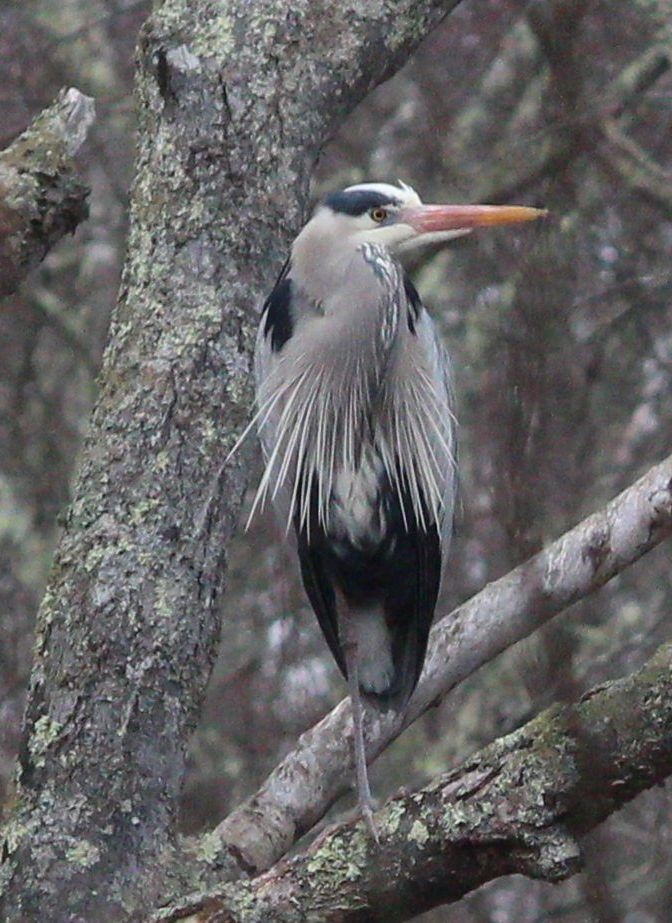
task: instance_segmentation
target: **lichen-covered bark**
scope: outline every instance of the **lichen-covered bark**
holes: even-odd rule
[[[556,883],[581,869],[581,853],[575,837],[588,831],[637,794],[672,774],[672,645],[666,645],[635,675],[592,690],[577,705],[551,708],[514,733],[493,743],[460,767],[440,777],[416,794],[399,793],[376,816],[381,844],[373,844],[361,822],[344,825],[328,831],[299,856],[281,862],[251,882],[239,882],[157,914],[155,921],[210,923],[358,923],[365,921],[404,921],[436,905],[457,900],[488,880],[516,872]]]
[[[597,511],[552,544],[440,620],[432,631],[425,670],[405,716],[368,710],[365,721],[368,757],[373,758],[417,717],[485,663],[541,626],[564,608],[596,590],[669,535],[672,528],[672,456],[649,471],[602,510]],[[277,861],[300,835],[319,819],[352,778],[351,718],[347,701],[343,701],[316,726],[306,733],[253,797],[223,821],[209,839],[212,857],[221,856],[214,846],[215,837],[220,836],[222,855],[232,853],[242,859],[244,868],[267,869]]]
[[[402,60],[456,0],[354,0],[339,4],[301,0],[295,3],[164,0],[142,33],[138,58],[139,144],[127,262],[101,378],[101,387],[63,535],[39,617],[16,808],[4,832],[2,878],[4,920],[134,919],[170,887],[171,845],[188,735],[194,725],[216,648],[227,539],[233,531],[245,482],[244,464],[224,461],[246,416],[250,398],[249,364],[259,296],[275,274],[303,213],[310,168],[333,123]]]
[[[90,191],[78,174],[73,158],[83,143],[95,114],[93,100],[74,89],[61,91],[55,102],[38,116],[25,132],[18,137],[9,148],[0,153],[0,298],[13,292],[31,268],[42,260],[50,248],[64,235],[72,232],[88,215],[87,198]]]

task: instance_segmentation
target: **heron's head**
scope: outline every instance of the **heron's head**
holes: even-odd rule
[[[545,214],[544,210],[520,206],[454,205],[425,205],[413,188],[401,182],[399,186],[383,183],[365,183],[354,185],[329,195],[318,208],[306,229],[318,233],[323,238],[342,244],[377,243],[395,253],[406,251],[417,245],[445,241],[468,233],[477,228],[533,220]]]

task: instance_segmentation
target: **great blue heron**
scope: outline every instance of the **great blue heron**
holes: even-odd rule
[[[361,695],[383,707],[404,709],[419,679],[451,534],[456,480],[455,423],[450,361],[418,294],[394,255],[417,244],[456,237],[479,227],[531,220],[544,212],[521,206],[425,205],[407,184],[365,183],[328,195],[292,244],[291,254],[263,308],[256,349],[257,423],[266,463],[252,512],[270,495],[288,531],[294,529],[304,587],[334,658],[347,680],[352,707],[356,775],[360,808],[369,829],[375,835],[363,737]]]

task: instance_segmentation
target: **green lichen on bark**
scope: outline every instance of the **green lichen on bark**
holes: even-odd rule
[[[457,900],[483,883],[502,874],[520,873],[555,883],[581,870],[581,855],[577,838],[641,791],[672,773],[672,645],[664,645],[641,670],[629,677],[595,689],[574,706],[553,706],[513,734],[494,742],[457,769],[443,774],[417,793],[397,796],[376,815],[380,844],[370,841],[362,823],[344,825],[327,832],[302,854],[282,862],[253,881],[228,886],[188,903],[188,915],[200,908],[199,923],[224,919],[242,923],[299,923],[310,919],[324,923],[354,923],[363,919],[404,920],[438,904]],[[156,914],[155,921],[176,921],[188,916],[177,907]]]

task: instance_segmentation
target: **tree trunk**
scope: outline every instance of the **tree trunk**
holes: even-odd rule
[[[249,364],[259,295],[272,281],[303,215],[311,166],[334,123],[398,65],[457,0],[314,2],[219,2],[164,0],[142,32],[138,59],[139,141],[127,261],[102,372],[101,386],[63,535],[40,613],[20,764],[18,802],[4,833],[3,918],[7,920],[125,920],[165,894],[187,738],[195,723],[217,646],[226,544],[234,528],[245,483],[244,455],[226,466],[224,460],[247,416],[250,400]]]

